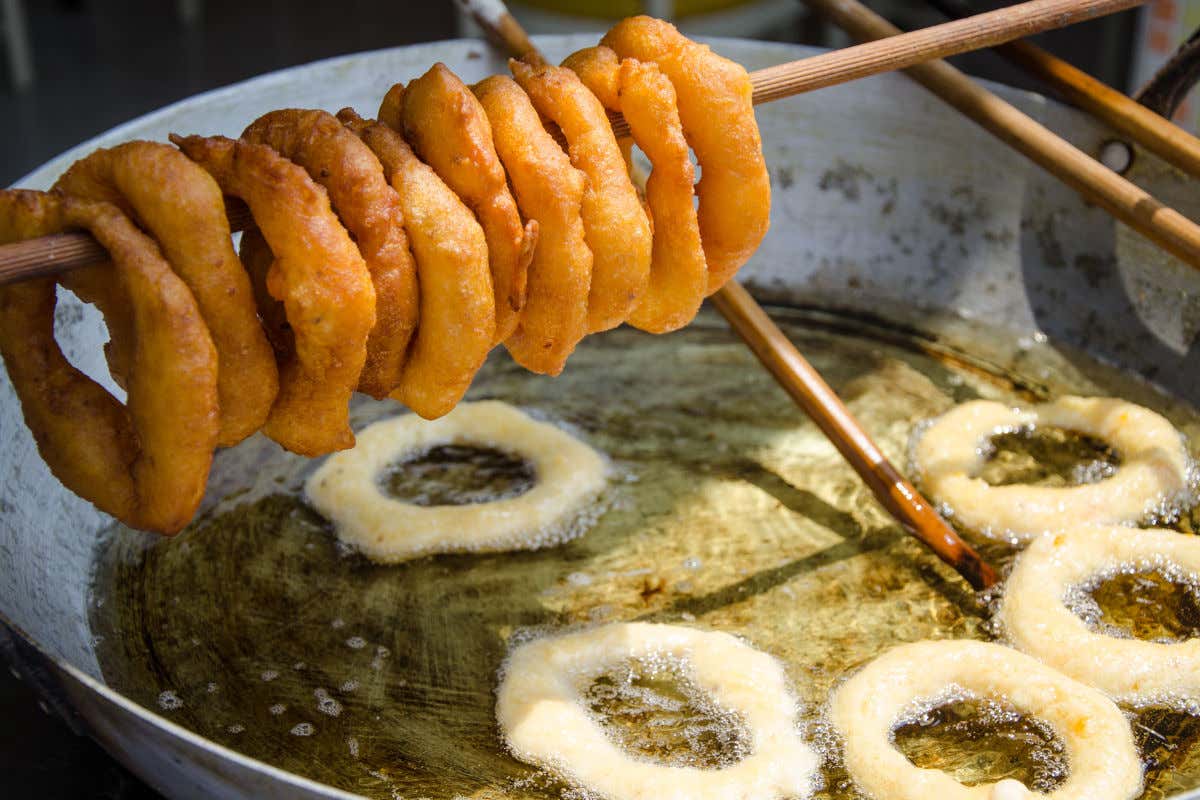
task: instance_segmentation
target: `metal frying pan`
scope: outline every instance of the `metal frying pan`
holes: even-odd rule
[[[490,361],[472,396],[504,398],[567,424],[610,454],[623,478],[593,532],[565,548],[514,557],[433,559],[387,571],[338,554],[320,524],[286,496],[308,467],[255,440],[219,457],[202,526],[167,544],[121,530],[58,485],[37,455],[6,377],[0,379],[0,605],[8,653],[64,716],[170,797],[541,796],[552,791],[500,753],[489,716],[495,669],[513,632],[607,619],[646,618],[731,629],[782,658],[809,710],[816,711],[837,675],[894,642],[930,636],[987,636],[983,613],[955,580],[892,527],[829,448],[710,315],[687,331],[655,340],[622,330],[595,338],[557,381],[520,376],[500,354]],[[1200,322],[1200,276],[1167,258],[903,78],[888,75],[761,107],[758,112],[775,191],[772,232],[743,275],[761,299],[786,305],[777,315],[896,460],[913,422],[972,394],[1018,398],[1070,391],[1117,393],[1161,409],[1195,441],[1200,432],[1200,374],[1192,341]],[[46,188],[71,161],[99,146],[181,132],[234,134],[266,109],[294,106],[373,112],[386,89],[442,60],[470,82],[505,68],[482,43],[452,41],[350,56],[274,73],[168,107],[86,142],[17,183]],[[1036,96],[995,87],[1001,95],[1091,153],[1111,135],[1082,115]],[[68,301],[60,311],[57,330],[69,358],[100,375],[103,326],[92,310]],[[1165,201],[1196,217],[1200,208],[1183,177],[1141,153],[1131,175]],[[807,55],[806,47],[715,39],[715,49],[753,69]],[[546,37],[538,43],[552,59],[595,42],[591,37]],[[310,706],[322,685],[345,712],[337,718]],[[1161,779],[1159,796],[1200,797],[1191,784]],[[397,410],[366,402],[354,407],[357,424]],[[272,524],[267,533],[246,521],[247,503]],[[289,733],[307,720],[313,736]]]

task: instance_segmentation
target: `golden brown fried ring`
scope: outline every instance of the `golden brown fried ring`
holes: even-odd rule
[[[417,324],[418,292],[416,269],[405,232],[399,199],[384,177],[383,170],[374,154],[327,111],[288,109],[269,112],[251,124],[242,135],[244,140],[269,146],[289,160],[305,168],[311,177],[326,188],[331,205],[344,226],[350,231],[369,270],[375,292],[376,321],[367,342],[367,359],[359,379],[358,390],[379,399],[398,386],[408,344]]]
[[[406,89],[405,84],[399,83],[392,86],[385,95],[377,113],[378,121],[397,131],[403,131],[403,108]]]
[[[426,419],[438,418],[452,409],[463,396],[494,343],[495,311],[485,234],[473,214],[429,167],[420,161],[397,131],[381,123],[363,120],[349,108],[337,116],[377,154],[392,185],[400,196],[418,268],[421,286],[420,322],[399,387],[392,396]]]
[[[128,304],[135,344],[129,347],[128,401],[125,406],[67,361],[54,339],[55,280],[41,279],[0,288],[0,349],[29,427],[50,470],[69,489],[132,527],[174,534],[188,523],[202,498],[220,427],[217,387],[218,356],[192,294],[159,253],[158,248],[114,206],[36,192],[8,191],[0,193],[0,242],[6,243],[84,227],[110,253],[114,293]]]
[[[273,354],[259,323],[249,281],[233,249],[222,193],[210,175],[176,149],[161,143],[137,141],[96,151],[71,166],[55,185],[55,189],[78,198],[111,202],[127,214],[155,238],[169,264],[193,293],[217,350],[219,362],[218,384],[221,412],[220,446],[233,446],[263,426],[278,390],[278,374]],[[105,267],[91,276],[72,276],[72,287],[83,299],[98,304],[112,327],[130,328],[129,311],[105,296],[104,283],[110,283],[111,273]],[[115,334],[107,347],[111,368],[123,386],[132,354],[118,352],[123,343],[132,345],[135,337]]]
[[[283,301],[294,340],[294,350],[280,362],[280,392],[262,431],[287,449],[308,457],[352,447],[355,440],[348,421],[348,404],[365,361],[367,337],[375,322],[375,298],[369,272],[357,248],[331,209],[326,193],[304,170],[265,146],[221,137],[171,137],[173,142],[215,177],[223,192],[246,201],[275,258],[266,282],[271,296]]]
[[[653,252],[649,286],[628,319],[633,326],[654,333],[665,333],[685,326],[696,316],[707,290],[709,278],[693,196],[694,169],[678,115],[674,88],[655,65],[631,59],[620,62],[612,50],[596,46],[571,55],[564,63],[577,72],[583,83],[601,99],[615,104],[609,108],[624,113],[634,139],[654,167],[646,181],[646,195],[653,225]]]
[[[381,107],[380,120],[402,132],[415,151],[475,214],[487,239],[495,299],[497,323],[496,342],[506,340],[515,329],[526,298],[528,265],[533,255],[537,234],[537,223],[531,219],[523,228],[517,205],[508,187],[507,178],[495,149],[490,123],[478,100],[453,72],[440,63],[406,86],[397,85],[390,90]],[[397,106],[403,127],[397,129],[387,118],[393,115],[392,106]]]
[[[510,61],[510,67],[540,115],[556,124],[564,135],[572,164],[587,176],[581,211],[587,243],[594,256],[588,300],[588,331],[595,332],[616,327],[626,320],[647,286],[651,261],[651,230],[605,110],[595,95],[567,68],[544,65],[535,67],[518,61]]]
[[[697,187],[700,229],[709,272],[708,293],[720,288],[756,250],[769,226],[770,184],[752,104],[752,87],[747,71],[738,64],[714,54],[708,47],[691,41],[678,32],[672,24],[642,15],[620,21],[601,41],[620,57],[655,63],[670,80],[678,96],[679,113],[687,139],[701,167],[701,179]]]
[[[496,146],[523,215],[539,222],[538,244],[529,268],[528,299],[516,331],[504,344],[513,358],[526,369],[543,374],[558,375],[572,351],[587,331],[587,301],[593,257],[585,239],[581,210],[586,177],[571,165],[569,159],[542,124],[527,95],[513,80],[495,75],[472,87],[489,118]]]
[[[240,257],[250,281],[264,332],[275,353],[282,359],[294,351],[295,343],[286,315],[286,310],[283,303],[271,296],[268,286],[268,277],[275,258],[266,240],[257,228],[249,228],[242,233],[238,249]]]
[[[110,374],[116,384],[123,389],[127,389],[135,343],[132,309],[124,299],[112,277],[112,263],[104,262],[74,270],[61,276],[60,282],[65,285],[84,302],[94,305],[103,315],[110,338],[103,347]]]

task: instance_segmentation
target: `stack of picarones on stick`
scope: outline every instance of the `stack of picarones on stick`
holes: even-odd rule
[[[352,392],[395,398],[427,419],[454,408],[492,347],[501,342],[518,363],[534,372],[556,375],[583,336],[627,323],[656,334],[676,329],[691,321],[704,297],[727,282],[756,249],[768,227],[770,189],[746,71],[653,18],[635,17],[617,24],[596,47],[573,54],[560,66],[512,62],[513,78],[496,75],[468,88],[443,64],[388,92],[374,121],[354,113],[291,109],[268,112],[239,137],[171,136],[173,143],[133,142],[96,152],[73,165],[48,193],[19,190],[0,192],[0,244],[84,228],[108,251],[110,262],[0,288],[0,350],[44,460],[65,486],[130,526],[172,534],[188,524],[201,500],[215,447],[233,445],[259,430],[289,450],[311,457],[354,446],[347,408]],[[128,392],[124,405],[67,361],[53,338],[57,284],[100,308],[111,333],[105,352],[113,379]],[[243,199],[255,220],[235,253],[223,197]],[[642,191],[629,177],[634,143],[654,167]],[[623,113],[632,136],[618,140],[606,111]],[[698,186],[689,148],[704,171]]]

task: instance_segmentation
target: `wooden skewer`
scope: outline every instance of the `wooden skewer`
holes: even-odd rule
[[[945,24],[772,67],[751,73],[756,105],[937,58],[987,47],[1042,31],[1079,22],[1139,5],[1146,0],[1032,0],[1004,9]],[[106,259],[106,254],[86,233],[65,233],[0,247],[0,284],[51,275]],[[489,0],[458,0],[494,37],[506,36],[518,46],[509,49],[523,57],[537,50],[503,5]],[[1200,267],[1200,228],[1194,229],[1192,237],[1177,232],[1175,237],[1196,245],[1193,265]],[[614,129],[619,136],[629,134],[624,118],[613,117]],[[1141,230],[1156,223],[1149,221],[1132,225]]]
[[[977,589],[986,589],[999,579],[992,567],[955,533],[911,484],[886,458],[836,394],[747,291],[734,280],[712,296],[712,303],[777,381],[832,443],[855,470],[882,505],[913,535]],[[492,30],[495,39],[513,55],[529,61],[546,63],[537,48],[529,49],[528,38],[518,24],[515,36],[497,28]],[[487,0],[488,5],[494,5],[498,0]]]
[[[953,531],[919,492],[887,459],[832,389],[741,284],[731,281],[711,297],[713,304],[797,404],[835,446],[888,512],[944,562],[952,567],[977,590],[993,586],[998,578],[993,568]]]
[[[1200,227],[1174,209],[1165,205],[1139,187],[1109,169],[1016,108],[990,92],[944,61],[933,61],[906,68],[906,73],[952,106],[1120,220],[1193,267],[1200,269]],[[858,39],[884,39],[902,34],[900,30],[856,0],[804,0],[809,6],[827,16],[837,25]]]
[[[995,47],[996,52],[1034,76],[1046,82],[1070,102],[1084,109],[1141,145],[1193,176],[1200,177],[1200,138],[1191,135],[1162,116],[1065,61],[1028,42],[1018,40]],[[972,8],[959,0],[927,0],[936,8],[951,17],[969,17]]]

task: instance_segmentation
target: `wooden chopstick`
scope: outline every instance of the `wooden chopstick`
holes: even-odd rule
[[[948,103],[1145,237],[1195,268],[1200,269],[1200,227],[1174,209],[1163,204],[1144,190],[1109,169],[1010,104],[990,92],[944,61],[933,61],[906,68],[905,73]],[[901,34],[900,30],[856,0],[803,0],[812,8],[822,13],[853,36],[860,39],[883,39]]]
[[[911,66],[922,61],[986,47],[1048,29],[1061,27],[1139,5],[1146,0],[1030,0],[1004,9],[890,38],[847,48],[753,72],[754,103],[764,103],[886,71]],[[105,254],[88,234],[77,231],[0,246],[0,285],[53,274],[105,260]],[[458,0],[497,39],[501,32],[518,44],[511,51],[525,57],[536,50],[525,33],[502,5],[486,0]],[[1188,261],[1200,269],[1200,227],[1175,236],[1195,249],[1196,259]],[[622,117],[613,117],[614,131],[619,135],[628,135],[628,128]],[[510,20],[498,28],[488,23],[488,19]],[[236,231],[245,225],[233,226]]]
[[[844,457],[888,512],[944,562],[953,568],[977,590],[993,586],[998,579],[994,569],[953,531],[919,492],[886,458],[833,390],[740,283],[732,281],[712,296],[712,303],[778,382]]]
[[[954,532],[911,484],[890,463],[832,389],[746,290],[737,281],[731,281],[711,297],[713,304],[782,387],[834,445],[888,512],[894,516],[908,532],[925,544],[942,560],[957,571],[975,589],[984,589],[996,584],[998,577],[993,568]],[[491,37],[515,56],[534,62],[546,62],[517,24],[517,34],[510,34],[512,26],[490,29]],[[489,7],[504,6],[495,0],[486,0]]]
[[[1070,102],[1082,108],[1139,144],[1193,176],[1200,177],[1200,138],[1193,136],[1154,111],[1045,50],[1025,41],[1018,40],[996,46],[995,51],[1006,59],[1048,84]],[[926,0],[949,17],[968,17],[972,12],[971,7],[959,0]]]

